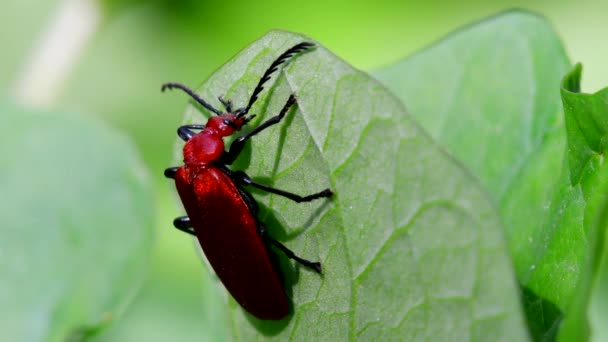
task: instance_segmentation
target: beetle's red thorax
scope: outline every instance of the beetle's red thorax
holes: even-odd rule
[[[243,117],[238,117],[233,113],[226,113],[216,116],[209,119],[204,129],[187,141],[183,149],[184,159],[185,165],[202,165],[211,164],[219,159],[224,151],[224,143],[222,138],[232,135],[236,131],[240,130],[242,126],[247,120]]]
[[[187,165],[203,165],[210,164],[219,159],[224,151],[224,143],[221,136],[216,131],[208,129],[205,129],[198,134],[194,135],[191,139],[187,141],[183,148],[184,162]]]

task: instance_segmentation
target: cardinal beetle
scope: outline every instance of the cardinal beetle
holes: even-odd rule
[[[172,222],[177,229],[196,236],[211,266],[228,291],[245,310],[260,319],[280,320],[289,314],[289,301],[284,290],[280,271],[274,261],[270,246],[274,246],[295,261],[321,274],[321,264],[301,258],[282,244],[269,236],[263,223],[257,218],[258,206],[256,201],[243,186],[251,186],[292,200],[299,203],[332,196],[332,191],[328,189],[306,196],[302,196],[255,182],[244,171],[234,171],[228,168],[236,159],[249,139],[267,128],[280,122],[296,101],[295,95],[291,94],[279,114],[267,120],[247,133],[235,139],[230,145],[229,149],[225,151],[223,139],[237,132],[255,116],[248,113],[265,84],[284,62],[296,54],[315,46],[308,42],[302,42],[288,49],[274,61],[262,76],[245,107],[233,110],[231,101],[218,97],[226,112],[222,112],[205,101],[187,86],[177,83],[165,83],[160,90],[178,89],[183,91],[202,106],[217,115],[210,118],[205,125],[185,125],[178,128],[177,135],[186,142],[183,148],[184,166],[165,169],[164,175],[175,180],[177,190],[188,216],[178,217]],[[201,130],[197,134],[192,130]]]

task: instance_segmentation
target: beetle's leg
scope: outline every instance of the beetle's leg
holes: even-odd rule
[[[176,173],[179,168],[180,167],[172,167],[165,169],[164,174],[164,176],[167,178],[174,179]]]
[[[227,113],[232,113],[232,101],[230,100],[226,100],[221,96],[219,96],[218,99],[221,102],[225,109]]]
[[[238,183],[255,187],[262,190],[285,197],[294,201],[298,203],[304,202],[308,202],[316,199],[323,198],[327,198],[332,196],[333,192],[329,188],[313,194],[305,196],[302,196],[279,189],[274,188],[266,185],[254,182],[245,172],[241,171],[233,171],[231,174],[232,179]]]
[[[238,191],[248,207],[250,211],[254,216],[258,213],[259,209],[258,205],[254,198],[247,191],[243,189],[239,186],[237,186]]]
[[[212,112],[218,115],[222,114],[222,112],[215,108],[200,97],[196,93],[196,92],[185,85],[178,83],[173,82],[169,82],[162,85],[160,90],[164,92],[167,89],[172,89],[176,88],[181,90],[188,94],[188,95],[202,106]]]
[[[267,120],[258,126],[248,133],[235,139],[231,144],[228,152],[227,152],[222,156],[221,163],[228,165],[232,164],[238,156],[244,147],[246,141],[255,135],[259,133],[265,129],[271,126],[280,122],[284,117],[290,108],[296,101],[295,95],[292,94],[287,101],[282,109],[278,115],[271,118]]]
[[[252,94],[246,107],[237,110],[239,116],[243,116],[247,114],[254,103],[257,99],[259,94],[264,88],[264,83],[268,81],[273,73],[277,71],[279,66],[285,62],[291,57],[297,53],[308,49],[314,46],[314,43],[308,42],[302,42],[294,46],[287,50],[276,59],[269,67],[263,75],[257,85]]]
[[[182,140],[187,141],[195,135],[197,134],[191,130],[194,130],[192,129],[202,130],[206,127],[203,125],[183,125],[185,126],[180,126],[177,131],[178,136],[179,136]]]
[[[268,235],[265,227],[260,223],[258,223],[258,231],[264,240],[275,246],[289,258],[292,259],[302,265],[311,269],[320,274],[322,273],[322,268],[320,262],[314,262],[298,257],[295,253],[279,242]]]
[[[180,216],[182,217],[177,217],[173,222],[174,227],[186,233],[196,236],[195,232],[188,216]]]
[[[270,238],[270,242],[276,247],[280,249],[287,257],[294,260],[302,265],[311,269],[320,274],[322,273],[322,267],[320,262],[314,262],[298,257],[294,252],[290,250],[285,246],[276,240]]]

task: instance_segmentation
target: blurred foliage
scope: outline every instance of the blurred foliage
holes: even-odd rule
[[[222,329],[206,322],[204,317],[213,317],[213,312],[206,309],[223,303],[220,297],[216,303],[202,305],[204,291],[214,291],[190,239],[172,230],[171,220],[180,213],[170,195],[171,185],[161,177],[163,169],[171,164],[175,139],[175,129],[180,123],[185,100],[182,96],[160,95],[160,83],[174,80],[197,86],[239,50],[271,29],[278,28],[305,33],[323,44],[356,67],[370,69],[401,58],[429,44],[458,27],[508,8],[520,6],[540,12],[550,18],[564,42],[572,61],[583,61],[588,71],[583,88],[597,88],[606,84],[608,45],[598,43],[598,37],[606,36],[605,14],[608,10],[608,3],[599,0],[582,3],[575,1],[470,1],[464,4],[447,1],[422,2],[384,1],[370,3],[342,1],[332,2],[323,1],[293,2],[275,0],[259,3],[241,1],[223,2],[155,0],[145,1],[106,0],[101,3],[106,12],[102,24],[87,46],[51,109],[94,114],[132,136],[153,174],[156,188],[158,241],[151,264],[153,269],[148,281],[124,319],[112,326],[105,337],[109,340],[131,340],[137,337],[151,341],[173,338],[179,340],[222,339]],[[0,58],[0,92],[11,93],[14,81],[27,65],[28,56],[61,1],[23,0],[7,0],[2,3],[3,14],[0,23],[0,40],[3,52]],[[600,305],[594,311],[606,312]]]
[[[93,118],[62,113],[37,113],[0,102],[0,143],[3,161],[16,167],[3,167],[0,171],[0,188],[5,195],[0,200],[0,215],[3,221],[0,237],[0,249],[2,256],[0,271],[0,333],[3,340],[20,341],[64,341],[66,337],[87,336],[96,332],[98,326],[105,326],[114,319],[119,320],[123,312],[141,286],[147,274],[154,228],[153,193],[149,175],[128,138]],[[18,149],[6,148],[20,141]]]

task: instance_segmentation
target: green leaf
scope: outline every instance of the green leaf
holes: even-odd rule
[[[559,40],[544,18],[524,12],[508,12],[466,28],[409,58],[375,72],[376,76],[400,98],[423,127],[453,155],[467,166],[482,182],[499,205],[519,276],[523,276],[533,264],[530,252],[536,244],[538,232],[552,192],[553,186],[560,174],[553,170],[561,168],[564,140],[560,101],[557,87],[569,64]]]
[[[256,136],[233,168],[245,170],[258,181],[301,194],[308,194],[330,186],[337,195],[331,200],[297,204],[283,198],[258,192],[253,193],[263,207],[260,219],[268,224],[270,234],[303,257],[323,262],[324,274],[320,276],[283,260],[287,291],[293,300],[294,314],[283,322],[261,322],[248,315],[232,301],[230,318],[235,340],[276,339],[393,340],[433,339],[522,341],[527,339],[515,281],[496,212],[490,201],[473,178],[448,156],[416,125],[397,99],[369,76],[354,69],[320,46],[314,50],[296,57],[273,78],[252,110],[257,116],[250,128],[278,113],[290,94],[296,93],[299,109],[290,112],[283,122]],[[268,34],[245,49],[213,75],[201,88],[201,95],[219,108],[217,96],[222,95],[242,107],[264,71],[278,55],[298,42],[309,39],[298,35],[277,31]],[[186,123],[200,123],[206,120],[195,107],[189,107]]]
[[[589,336],[590,332],[588,313],[591,303],[592,294],[597,284],[597,280],[602,270],[600,266],[605,249],[608,208],[608,168],[604,162],[605,144],[608,134],[608,87],[592,95],[580,93],[580,83],[582,67],[579,63],[563,80],[561,91],[566,119],[566,127],[568,134],[568,147],[567,152],[570,182],[580,195],[585,219],[577,225],[579,235],[585,246],[579,262],[580,276],[576,290],[567,311],[566,318],[560,330],[560,340],[568,341],[577,340]]]
[[[537,339],[550,338],[556,334],[564,312],[575,320],[587,310],[590,292],[588,272],[596,272],[601,255],[594,246],[603,240],[593,225],[605,193],[602,166],[606,127],[605,98],[578,94],[580,69],[565,78],[562,95],[566,112],[565,131],[557,91],[558,79],[566,70],[568,62],[558,39],[546,21],[534,15],[520,12],[509,12],[460,31],[430,48],[408,59],[378,71],[376,75],[407,104],[416,118],[458,159],[477,175],[489,190],[500,208],[520,282],[524,288],[525,305],[532,335]],[[570,337],[584,338],[584,329],[573,330],[571,319],[565,323]]]
[[[604,341],[608,340],[608,328],[605,323],[608,321],[608,248],[605,247],[608,243],[608,236],[604,243],[604,251],[599,272],[597,276],[597,281],[593,290],[592,297],[590,300],[590,306],[588,311],[593,340],[596,341]],[[605,206],[602,214],[605,214],[607,211]]]
[[[90,118],[59,113],[45,114],[30,112],[15,106],[0,104],[0,140],[2,164],[0,171],[0,215],[2,222],[0,233],[0,339],[4,341],[63,341],[68,338],[81,339],[95,333],[122,312],[143,280],[151,248],[154,213],[152,192],[147,173],[131,143],[122,135]]]
[[[375,75],[401,98],[425,129],[481,180],[499,207],[506,231],[517,274],[524,289],[525,303],[532,335],[538,339],[554,334],[556,326],[575,289],[586,248],[584,239],[578,234],[585,205],[580,193],[571,186],[563,170],[566,139],[558,90],[559,78],[567,71],[569,63],[558,38],[544,18],[526,12],[512,11],[489,19],[461,30],[416,55],[377,71]]]
[[[568,135],[568,164],[570,169],[571,183],[576,184],[583,181],[585,177],[596,171],[593,165],[598,163],[603,166],[603,159],[597,159],[603,156],[608,138],[608,120],[606,100],[608,96],[608,88],[593,95],[580,94],[580,81],[582,68],[581,64],[577,64],[573,70],[564,78],[561,90],[566,118],[566,127]]]

